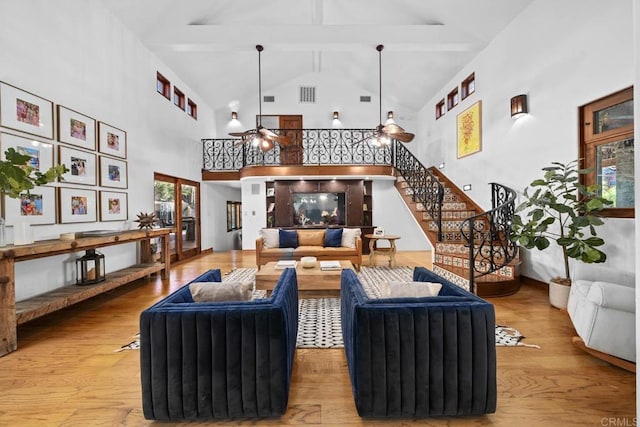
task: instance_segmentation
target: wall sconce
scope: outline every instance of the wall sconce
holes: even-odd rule
[[[524,114],[527,114],[528,112],[527,95],[521,94],[511,98],[511,117],[516,118]]]
[[[441,162],[438,167],[440,169],[444,169],[445,165],[445,163],[443,162]]]
[[[470,191],[472,189],[472,185],[470,184],[466,184],[464,185],[463,186],[463,191]]]
[[[238,114],[237,116],[237,112],[233,111],[232,110],[231,116],[231,120],[237,120]]]
[[[391,124],[395,124],[394,118],[394,114],[393,111],[388,111],[387,115],[387,119],[384,124],[387,125]]]
[[[332,126],[334,128],[341,128],[342,126],[342,124],[339,118],[339,112],[337,111],[333,111],[333,115]]]

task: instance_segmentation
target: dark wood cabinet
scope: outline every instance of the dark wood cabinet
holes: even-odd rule
[[[372,181],[357,180],[279,180],[266,183],[266,195],[267,227],[283,227],[287,228],[300,227],[296,222],[294,204],[294,193],[344,193],[344,223],[340,226],[353,227],[372,226]],[[322,227],[325,225],[316,223],[307,227]]]

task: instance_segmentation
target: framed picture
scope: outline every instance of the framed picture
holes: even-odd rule
[[[20,198],[12,198],[5,196],[4,214],[6,225],[11,226],[19,222],[26,223],[33,225],[56,224],[56,200],[55,187],[41,186],[35,186],[30,192],[21,194]]]
[[[0,149],[1,153],[0,158],[6,161],[5,152],[8,148],[13,148],[20,154],[28,155],[30,159],[27,164],[34,169],[33,172],[44,172],[53,166],[53,145],[48,143],[7,133],[0,133]]]
[[[64,182],[87,185],[96,185],[96,172],[97,168],[96,161],[96,154],[89,152],[64,146],[59,146],[59,159],[58,163],[66,165],[69,170],[63,177]]]
[[[374,236],[379,237],[383,237],[384,235],[384,229],[379,227],[376,227],[373,232]]]
[[[267,188],[266,192],[266,196],[269,197],[271,197],[275,195],[275,188]]]
[[[128,175],[127,166],[127,162],[125,161],[105,156],[100,156],[100,174],[99,172],[100,180],[100,185],[106,187],[111,187],[125,189],[128,187],[128,183],[127,179]]]
[[[17,130],[49,139],[53,139],[54,134],[53,123],[53,103],[50,101],[0,81],[0,126]]]
[[[457,116],[457,158],[461,158],[478,152],[482,150],[481,139],[481,101],[478,101]]]
[[[96,132],[96,120],[57,104],[58,141],[90,150],[95,150]]]
[[[128,194],[123,192],[100,191],[100,221],[120,221],[128,219]]]
[[[96,222],[97,210],[96,190],[91,190],[74,188],[58,187],[59,192],[58,203],[59,217],[61,223],[69,223]]]
[[[99,139],[98,137],[99,152],[117,157],[124,158],[126,159],[127,155],[127,149],[126,132],[99,121],[98,131]]]

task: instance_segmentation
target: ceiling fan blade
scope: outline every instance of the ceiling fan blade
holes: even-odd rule
[[[382,128],[382,132],[386,135],[391,138],[396,139],[402,142],[411,142],[415,135],[411,133],[406,132],[402,127],[394,123],[392,123],[387,125]]]
[[[388,135],[392,138],[400,141],[406,143],[410,142],[414,139],[415,135],[412,133],[404,132],[402,133]]]
[[[235,137],[244,137],[255,133],[256,131],[255,129],[251,129],[243,132],[230,132],[229,135]]]
[[[260,128],[258,131],[264,138],[270,141],[277,141],[282,144],[284,145],[288,145],[292,142],[291,141],[288,137],[283,135],[279,135],[265,128]]]

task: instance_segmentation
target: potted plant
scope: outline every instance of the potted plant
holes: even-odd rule
[[[61,178],[63,174],[69,171],[64,164],[54,166],[50,168],[45,172],[35,171],[33,167],[29,165],[30,156],[18,152],[13,148],[8,148],[5,152],[5,160],[0,160],[0,196],[7,196],[12,198],[19,199],[23,193],[28,193],[36,186],[44,185],[55,180],[57,178]],[[0,217],[0,246],[6,246],[5,223],[4,218]]]
[[[552,278],[549,285],[550,302],[555,307],[566,308],[571,283],[569,267],[569,257],[587,263],[603,263],[606,259],[606,254],[597,248],[604,244],[604,240],[597,235],[596,228],[604,223],[597,213],[612,202],[596,194],[600,187],[596,185],[586,186],[580,183],[580,176],[591,171],[578,168],[578,159],[565,164],[553,161],[549,167],[543,168],[544,178],[534,180],[524,192],[525,201],[517,207],[512,220],[512,233],[511,238],[525,248],[543,250],[549,247],[551,239],[560,246],[563,254],[564,276]],[[527,215],[521,215],[525,210]]]

